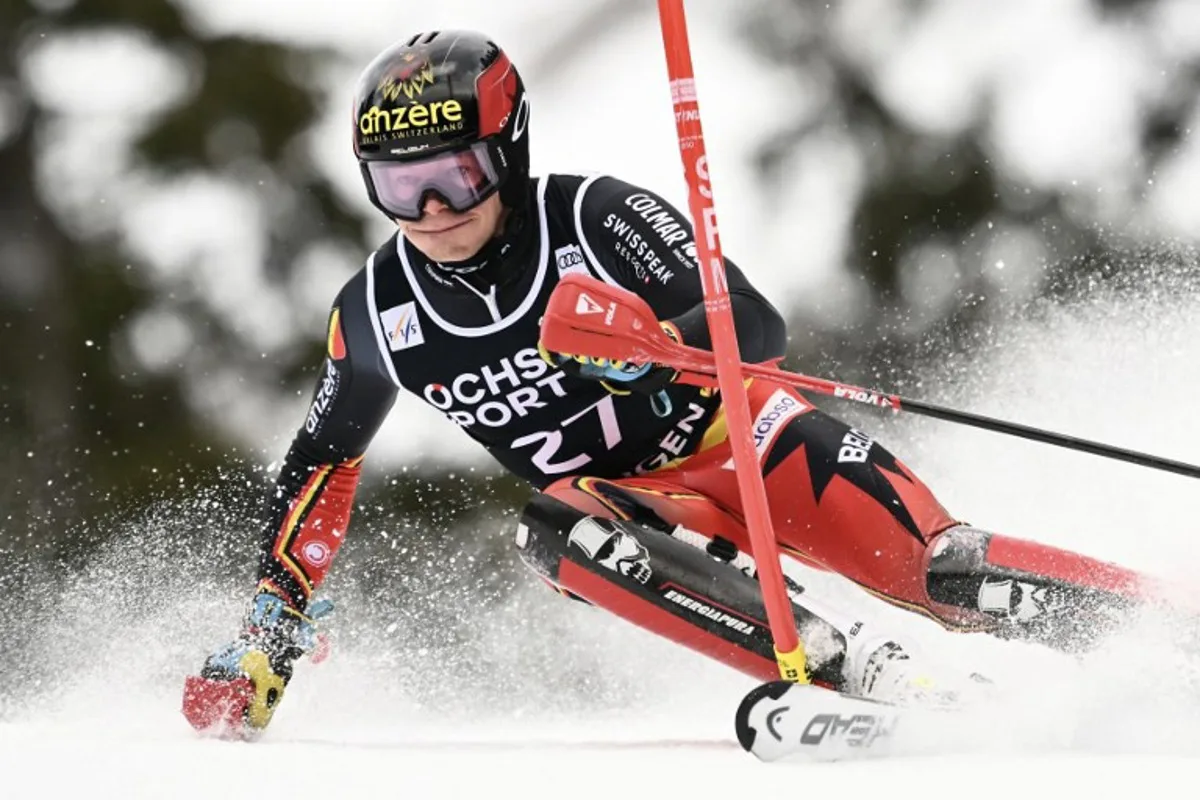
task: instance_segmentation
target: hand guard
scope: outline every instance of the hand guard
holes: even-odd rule
[[[634,392],[651,396],[658,416],[665,416],[670,413],[670,401],[663,390],[678,378],[678,371],[668,366],[653,363],[639,364],[573,354],[555,353],[548,350],[539,341],[538,348],[540,356],[551,365],[574,377],[596,380],[609,392],[619,395],[626,395]],[[668,323],[660,323],[663,329],[672,339],[679,341],[678,331]]]
[[[245,736],[262,730],[268,725],[292,675],[294,661],[311,652],[315,661],[324,656],[323,640],[317,635],[315,621],[332,612],[332,602],[322,601],[312,603],[307,616],[293,608],[277,595],[263,591],[255,596],[243,630],[237,639],[219,650],[207,659],[198,676],[190,676],[185,683],[183,712],[193,727],[203,731],[224,724],[234,735]]]

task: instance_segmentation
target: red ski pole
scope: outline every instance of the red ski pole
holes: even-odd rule
[[[710,182],[682,0],[659,0],[658,6],[665,47],[680,153],[689,187],[689,205],[693,223],[708,322],[738,482],[779,668],[783,679],[807,684],[806,657],[798,636],[790,602],[785,587],[758,458],[751,434],[751,416],[743,379]]]

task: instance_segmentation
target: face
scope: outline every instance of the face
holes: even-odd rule
[[[494,193],[483,202],[465,212],[457,212],[432,195],[424,202],[422,219],[414,222],[401,220],[397,222],[403,235],[419,250],[432,260],[440,262],[457,262],[472,258],[495,236],[500,232],[504,208],[500,200],[499,193]]]

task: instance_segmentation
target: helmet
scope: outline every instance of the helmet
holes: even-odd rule
[[[385,50],[365,69],[355,93],[353,145],[371,201],[392,219],[417,220],[430,192],[457,211],[466,211],[498,191],[503,202],[512,209],[524,203],[529,182],[528,101],[521,79],[503,50],[480,33],[450,30],[418,34]]]

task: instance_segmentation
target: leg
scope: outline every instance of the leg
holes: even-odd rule
[[[586,601],[761,680],[777,680],[779,675],[753,559],[722,536],[708,536],[675,523],[682,518],[706,523],[709,530],[741,531],[741,526],[704,497],[657,481],[638,478],[611,480],[576,478],[559,482],[528,503],[519,525],[517,539],[523,561],[560,592]],[[932,680],[898,643],[866,624],[821,601],[788,579],[794,614],[808,658],[809,676],[813,683],[855,695],[897,701],[921,697],[934,702],[954,702],[966,687]]]
[[[956,523],[924,485],[906,467],[867,435],[816,409],[794,390],[757,382],[750,387],[751,408],[755,415],[753,428],[775,533],[781,550],[813,566],[836,572],[894,603],[923,610],[929,606],[924,577],[924,554],[931,541]],[[740,523],[742,519],[741,501],[727,442],[653,477],[688,487],[730,510]],[[749,544],[743,528],[738,528],[734,541],[745,550]]]
[[[673,525],[662,514],[714,518],[721,512],[691,493],[673,509],[663,503],[663,486],[576,478],[562,481],[532,499],[522,515],[517,540],[523,562],[562,592],[582,598],[633,623],[762,680],[779,679],[770,631],[753,569],[711,554],[721,546],[701,547],[672,536]],[[793,610],[810,653],[810,672],[814,682],[841,688],[847,639],[858,636],[863,624],[831,614],[831,621],[811,611],[801,588],[795,587]],[[657,496],[658,510],[640,506],[640,496]]]
[[[931,605],[943,619],[984,628],[997,636],[1038,642],[1068,652],[1086,650],[1119,625],[1138,604],[1155,601],[1155,586],[1131,570],[1042,544],[1014,539],[960,525],[945,531],[926,551],[927,584]]]
[[[1112,628],[1131,604],[1146,597],[1146,582],[1134,573],[1074,553],[980,531],[957,523],[909,469],[868,435],[814,408],[796,391],[759,383],[751,386],[751,406],[756,415],[754,430],[777,539],[782,550],[807,563],[839,573],[884,600],[931,617],[949,628],[988,631],[1009,638],[1022,638],[1069,650],[1085,647],[1098,635]],[[740,521],[740,501],[726,443],[654,477],[687,486],[725,506]],[[727,535],[742,549],[749,547],[743,528],[730,527]]]

